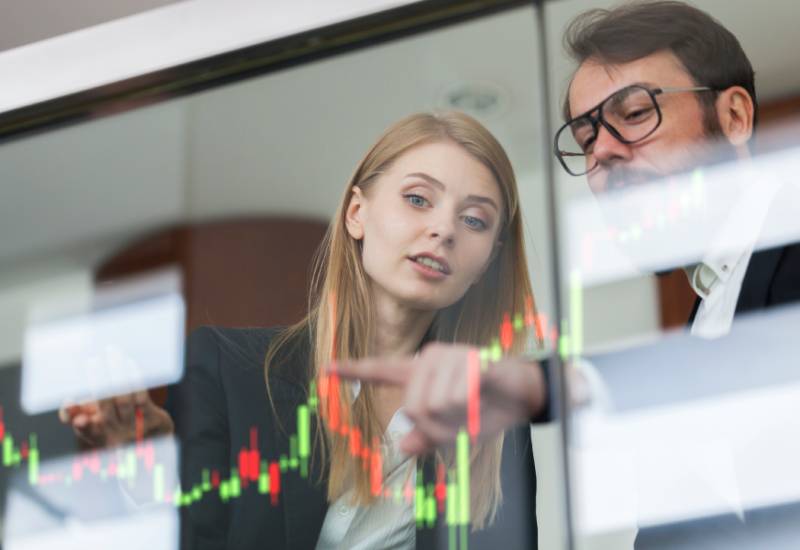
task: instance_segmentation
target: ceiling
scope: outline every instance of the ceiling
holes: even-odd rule
[[[0,2],[0,52],[17,47],[139,13],[170,4],[178,3],[185,0],[115,0],[110,2],[103,0],[71,0],[67,2],[60,0],[25,0]]]

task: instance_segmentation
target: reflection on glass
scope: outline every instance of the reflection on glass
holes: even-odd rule
[[[177,494],[177,447],[174,438],[141,440],[130,446],[69,456],[38,463],[36,435],[31,433],[19,446],[12,449],[17,470],[10,484],[4,520],[4,547],[11,549],[38,549],[42,548],[73,549],[96,547],[174,549],[178,541],[178,514],[174,499]]]
[[[178,272],[169,271],[97,289],[94,311],[45,321],[35,320],[27,327],[22,360],[22,403],[27,412],[34,413],[55,409],[65,404],[97,399],[169,383],[179,379],[183,368],[183,350],[185,313]]]

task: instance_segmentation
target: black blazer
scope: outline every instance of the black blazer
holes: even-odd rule
[[[262,458],[272,461],[289,454],[289,434],[295,432],[297,406],[307,401],[309,374],[306,345],[295,345],[281,355],[270,370],[270,387],[275,410],[269,405],[263,371],[265,351],[276,329],[224,329],[203,327],[191,333],[188,343],[185,376],[177,395],[176,425],[181,444],[181,476],[184,489],[201,482],[203,469],[217,469],[225,479],[237,464],[240,448],[249,447],[251,426],[257,428],[258,445]],[[270,496],[259,494],[254,484],[242,489],[241,496],[223,504],[216,491],[207,492],[201,500],[181,509],[181,547],[200,550],[266,548],[314,549],[328,508],[326,497],[326,467],[318,457],[313,457],[308,478],[302,478],[297,471],[286,471],[282,476],[277,506],[270,505]],[[507,432],[503,453],[502,482],[504,500],[495,523],[483,531],[470,535],[469,548],[536,548],[537,526],[535,514],[536,480],[528,425]],[[416,548],[447,548],[447,527],[441,524],[432,529],[426,528],[417,531]],[[424,460],[425,479],[435,480],[432,461]],[[311,415],[311,429],[314,434],[316,415]]]
[[[788,245],[760,251],[754,253],[747,268],[737,304],[736,313],[743,313],[779,305],[800,301],[800,242]]]

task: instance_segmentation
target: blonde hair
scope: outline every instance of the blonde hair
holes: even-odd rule
[[[354,186],[365,188],[376,181],[400,155],[418,145],[445,141],[458,144],[489,169],[497,182],[503,196],[504,212],[498,239],[501,244],[485,273],[456,303],[437,312],[427,336],[433,341],[464,343],[477,346],[489,345],[496,336],[505,314],[523,311],[532,294],[526,259],[517,187],[511,163],[499,142],[475,119],[459,112],[413,114],[390,126],[364,156],[351,177],[316,257],[309,300],[309,313],[304,319],[274,338],[267,353],[265,364],[267,369],[282,347],[307,333],[313,351],[309,355],[311,376],[318,382],[326,376],[322,369],[334,359],[351,359],[367,357],[375,326],[368,277],[362,265],[360,243],[351,237],[345,227],[345,214]],[[470,461],[472,501],[470,515],[473,528],[481,528],[492,521],[501,500],[500,467],[503,438],[503,434],[472,445]],[[332,502],[353,486],[357,504],[368,504],[375,498],[370,491],[370,474],[350,452],[348,442],[324,423],[316,438],[323,457],[329,452],[328,499]],[[359,396],[354,401],[340,395],[342,420],[358,428],[366,445],[379,439],[382,434],[373,403],[373,392],[368,384],[363,384]],[[517,338],[510,352],[521,352],[525,341]]]

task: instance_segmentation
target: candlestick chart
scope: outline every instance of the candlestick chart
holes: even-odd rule
[[[79,489],[83,479],[117,480],[122,487],[149,484],[148,501],[182,508],[191,506],[204,499],[213,498],[226,502],[239,498],[245,491],[254,491],[264,496],[268,505],[275,506],[279,503],[283,476],[291,475],[308,478],[312,441],[312,418],[324,422],[332,433],[347,440],[350,453],[368,470],[372,495],[413,505],[417,528],[433,527],[440,518],[450,529],[450,548],[465,548],[470,517],[470,449],[480,434],[480,386],[481,372],[508,354],[516,341],[524,337],[526,348],[543,349],[543,342],[547,342],[564,356],[580,353],[580,331],[577,323],[573,323],[573,335],[566,334],[564,322],[561,333],[545,314],[535,312],[532,298],[528,298],[524,312],[505,315],[490,345],[469,351],[467,367],[468,406],[466,423],[455,441],[454,466],[449,467],[437,462],[435,479],[426,481],[420,469],[413,482],[410,478],[402,486],[390,487],[384,485],[383,457],[379,440],[365,442],[358,427],[347,422],[339,408],[339,395],[345,384],[334,371],[310,385],[307,401],[297,406],[295,431],[289,435],[289,453],[269,458],[260,450],[258,429],[253,426],[249,431],[249,441],[243,442],[237,453],[238,460],[227,471],[211,468],[203,469],[199,479],[190,485],[170,482],[169,467],[158,457],[151,440],[144,437],[144,423],[141,409],[135,411],[135,443],[112,452],[93,450],[73,457],[70,467],[54,472],[41,472],[39,440],[34,432],[25,436],[16,436],[5,421],[0,406],[0,441],[2,445],[2,467],[11,470],[23,470],[30,486],[43,487],[56,484]],[[573,276],[572,313],[580,320],[580,298],[579,277]]]

